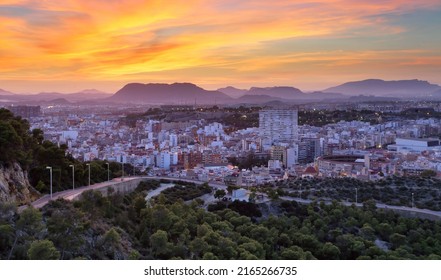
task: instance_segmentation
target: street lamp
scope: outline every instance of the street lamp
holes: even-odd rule
[[[49,169],[50,173],[50,197],[52,200],[53,195],[52,194],[52,167],[48,166],[47,165],[46,169]]]
[[[356,186],[355,190],[356,196],[356,204],[358,204],[358,189]]]
[[[121,181],[123,181],[124,175],[124,162],[122,162],[122,174]]]
[[[68,166],[72,168],[72,187],[74,191],[75,188],[75,175],[74,177],[75,173],[75,170],[74,165],[70,165]]]
[[[88,163],[85,165],[88,166],[88,176],[89,174],[88,179],[88,184],[90,187],[90,171],[91,173],[90,168],[90,164]]]
[[[414,193],[412,193],[412,208],[414,208]]]
[[[110,177],[109,164],[110,163],[106,162],[107,168],[107,173],[108,177],[107,175],[108,179],[107,181],[110,181]]]

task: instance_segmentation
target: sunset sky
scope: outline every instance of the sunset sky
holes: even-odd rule
[[[71,92],[87,88],[94,88],[113,93],[128,82],[192,82],[208,89],[231,85],[237,87],[287,85],[306,90],[323,89],[346,81],[374,78],[392,80],[417,78],[441,84],[441,0],[317,0],[313,1],[277,0],[218,0],[149,1],[129,0],[0,0],[0,89],[31,94],[41,91]]]

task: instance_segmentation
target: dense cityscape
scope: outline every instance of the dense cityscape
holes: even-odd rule
[[[239,173],[242,181],[237,186],[247,186],[275,181],[292,176],[347,177],[365,180],[375,180],[394,175],[419,175],[423,172],[441,172],[441,158],[439,136],[441,132],[440,119],[429,117],[439,110],[431,104],[417,104],[413,107],[398,103],[388,107],[373,103],[339,106],[339,110],[365,110],[370,107],[374,109],[370,112],[379,116],[375,124],[363,120],[363,115],[357,120],[344,120],[319,126],[306,123],[298,124],[299,107],[280,109],[266,109],[259,107],[221,108],[168,105],[154,108],[135,108],[140,111],[156,112],[147,116],[140,114],[138,119],[128,123],[126,111],[135,112],[133,108],[102,108],[96,113],[91,113],[89,109],[83,107],[83,112],[77,112],[75,107],[56,107],[40,108],[30,120],[31,128],[43,129],[45,138],[59,145],[65,144],[73,157],[82,161],[100,160],[132,164],[139,173],[221,182],[228,176]],[[233,108],[243,118],[254,118],[257,125],[240,129],[225,122],[225,112]],[[426,115],[416,119],[381,120],[379,113],[386,110],[399,113],[405,110],[419,110]],[[331,106],[316,104],[299,109],[321,113],[331,110]],[[164,120],[162,114],[169,111],[181,113],[183,121],[178,117],[173,120]],[[259,161],[249,164],[245,169],[237,167],[239,162],[244,163],[249,156]],[[194,111],[208,111],[206,120],[203,115],[191,116]]]
[[[0,273],[3,278],[86,279],[97,276],[107,280],[144,277],[167,279],[212,279],[249,277],[315,279],[412,279],[436,275],[441,257],[441,16],[441,1],[379,0],[261,1],[199,1],[79,0],[59,1],[9,0],[0,2]],[[48,260],[84,260],[88,262],[53,262]],[[98,262],[94,260],[129,260],[125,262]],[[370,262],[345,262],[349,260],[374,260]],[[343,260],[338,262],[319,262],[314,260]]]

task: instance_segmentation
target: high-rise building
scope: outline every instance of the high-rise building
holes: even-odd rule
[[[158,154],[156,158],[156,165],[158,168],[162,168],[169,171],[171,162],[172,157],[170,153],[168,152],[162,152]]]
[[[284,162],[286,156],[285,153],[286,151],[286,147],[282,146],[272,146],[270,152],[270,159],[273,160],[279,160],[280,162]],[[284,158],[284,154],[285,156]]]
[[[287,168],[292,168],[298,161],[298,146],[296,145],[294,145],[294,147],[286,149],[284,157],[284,166]]]
[[[178,144],[178,136],[175,134],[170,134],[169,137],[170,146],[172,147],[176,147]]]
[[[259,123],[260,135],[262,139],[265,146],[270,146],[276,143],[293,143],[297,141],[298,137],[298,110],[294,109],[272,109],[268,110],[261,110],[259,113]]]
[[[302,163],[309,163],[314,162],[314,161],[317,157],[322,155],[321,149],[320,146],[320,139],[318,138],[311,138],[303,137],[299,143],[298,158],[299,162]]]

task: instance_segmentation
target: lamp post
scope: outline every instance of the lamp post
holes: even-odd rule
[[[108,177],[107,175],[108,179],[107,181],[110,181],[110,177],[109,164],[110,163],[106,162],[107,168],[107,173]]]
[[[47,165],[46,169],[49,169],[50,173],[50,198],[51,200],[53,196],[52,192],[53,194],[52,189],[53,191],[52,180],[52,167],[48,166]]]
[[[124,162],[122,162],[122,174],[121,181],[123,181],[124,175]]]
[[[90,171],[91,173],[90,168],[90,164],[88,163],[85,165],[88,166],[88,176],[89,174],[88,179],[88,184],[90,187]]]
[[[356,199],[356,204],[358,204],[358,189],[356,186],[355,191],[356,197],[355,201]]]
[[[414,208],[414,193],[412,193],[412,208]]]
[[[69,165],[72,169],[72,188],[74,191],[75,187],[75,170],[74,165]]]

